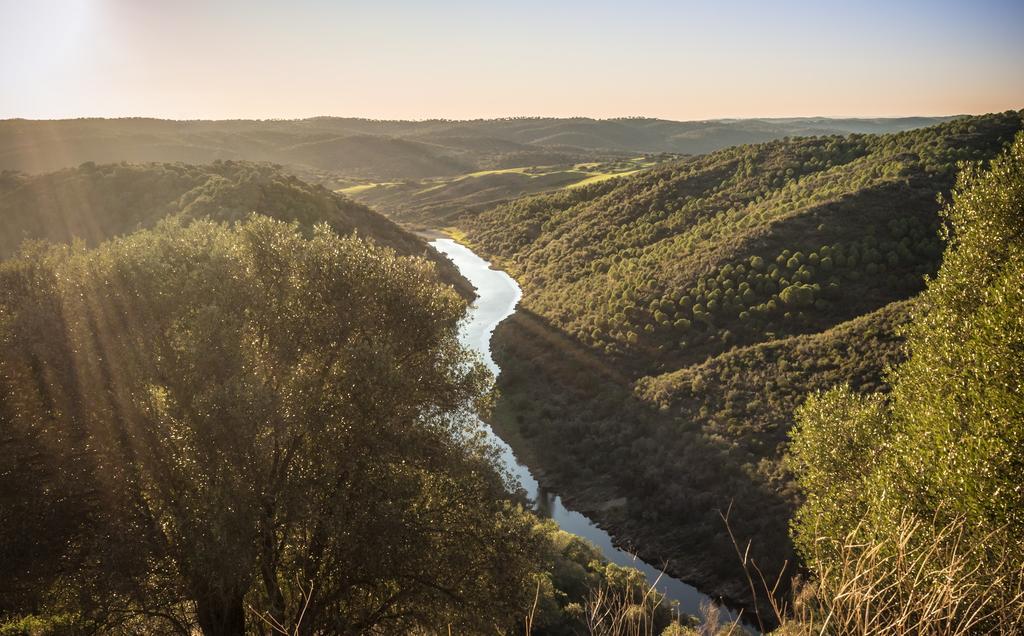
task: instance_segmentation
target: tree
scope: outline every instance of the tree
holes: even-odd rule
[[[790,467],[797,475],[805,500],[794,516],[792,526],[796,535],[805,539],[800,545],[805,561],[812,562],[823,547],[806,538],[819,536],[844,537],[856,528],[868,511],[868,503],[864,498],[864,492],[879,458],[875,450],[880,440],[888,439],[891,432],[883,397],[879,395],[860,396],[845,386],[821,394],[810,396],[798,411],[799,428],[795,430],[790,448]]]
[[[69,529],[74,562],[58,575],[83,576],[83,560],[101,570],[124,565],[88,540],[114,541],[114,535],[96,537],[96,528],[117,528],[147,568],[127,567],[130,589],[99,590],[91,606],[67,602],[84,614],[163,616],[181,628],[196,622],[205,634],[243,634],[248,605],[287,625],[302,619],[302,633],[431,630],[483,631],[509,622],[525,605],[535,543],[531,520],[505,499],[505,481],[491,468],[493,451],[480,440],[471,416],[487,385],[487,374],[455,337],[465,304],[452,292],[438,285],[431,265],[320,227],[306,240],[295,226],[256,216],[232,228],[210,222],[169,222],[88,250],[81,246],[38,249],[4,265],[1,291],[3,395],[21,397],[0,404],[3,427],[58,467],[63,449],[82,458],[83,468],[68,468],[63,484],[80,477],[77,490],[89,493],[90,530]]]
[[[787,305],[793,307],[805,307],[811,305],[814,300],[814,293],[813,289],[810,285],[798,284],[793,284],[783,289],[779,295],[781,300]]]
[[[985,596],[977,601],[996,622],[1023,610],[1019,594],[1024,560],[1024,493],[1020,480],[1024,457],[1024,401],[1020,392],[1024,375],[1024,323],[1020,309],[1024,300],[1024,135],[1019,135],[1013,145],[987,169],[965,165],[946,213],[948,246],[940,271],[916,305],[907,333],[908,360],[890,373],[891,397],[857,396],[842,388],[808,401],[799,414],[792,445],[793,464],[806,499],[794,527],[798,547],[814,568],[829,568],[829,551],[821,551],[822,542],[839,545],[853,533],[875,546],[899,546],[899,522],[907,514],[924,521],[913,540],[923,545],[948,541],[968,547],[973,588]],[[942,528],[943,536],[919,536]],[[934,554],[948,553],[948,545]]]

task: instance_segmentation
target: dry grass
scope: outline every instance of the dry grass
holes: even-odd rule
[[[631,591],[604,585],[591,590],[583,614],[588,636],[659,636],[655,631],[656,615],[665,598],[656,591],[656,586],[660,577],[648,586],[638,600]],[[680,615],[675,615],[672,622],[665,631],[660,632],[660,636],[746,636],[748,632],[741,626],[739,618],[733,620],[723,616],[719,606],[706,600],[701,606],[701,624],[695,627],[689,627]]]
[[[898,521],[891,540],[864,541],[859,527],[837,545],[823,540],[818,543],[822,552],[812,560],[818,565],[810,582],[794,581],[792,600],[788,605],[774,598],[778,583],[771,589],[757,572],[780,627],[773,633],[782,636],[865,635],[880,636],[998,634],[1024,634],[1024,564],[992,556],[995,546],[1006,545],[993,536],[989,541],[966,542],[964,523],[957,521],[937,527],[905,513]]]
[[[655,636],[654,632],[655,614],[663,599],[655,588],[656,582],[649,586],[638,601],[629,589],[613,588],[603,584],[596,589],[592,589],[585,607],[584,619],[590,636]]]

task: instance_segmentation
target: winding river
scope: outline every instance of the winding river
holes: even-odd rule
[[[508,444],[484,424],[484,429],[498,448],[506,468],[519,479],[521,485],[535,504],[537,511],[551,518],[564,530],[585,538],[598,547],[608,560],[620,565],[634,567],[644,572],[650,582],[657,582],[657,588],[670,599],[678,602],[681,612],[699,616],[701,603],[712,600],[692,586],[662,574],[659,569],[614,546],[610,536],[587,517],[564,506],[559,496],[542,488],[526,465],[519,462]],[[465,345],[478,352],[496,377],[501,371],[491,356],[490,341],[492,332],[501,321],[513,314],[521,296],[520,286],[505,272],[491,268],[489,263],[465,246],[451,239],[434,239],[430,244],[454,263],[460,272],[477,290],[478,298],[471,308],[467,321],[463,323],[461,338]],[[723,616],[733,614],[723,607]]]

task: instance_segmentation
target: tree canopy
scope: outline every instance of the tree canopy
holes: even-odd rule
[[[254,618],[247,605],[286,624],[301,622],[306,632],[357,633],[452,627],[471,632],[509,624],[527,604],[535,545],[532,521],[513,505],[469,416],[486,387],[486,372],[455,338],[465,302],[437,283],[432,265],[318,226],[308,239],[297,226],[256,216],[235,225],[171,220],[95,247],[34,245],[0,266],[0,414],[5,452],[0,459],[0,495],[3,604],[79,613],[100,628],[148,618],[185,633],[193,617],[206,634],[238,633]]]
[[[854,536],[871,545],[894,546],[906,514],[924,521],[908,541],[926,544],[936,540],[947,551],[962,545],[971,564],[969,583],[992,629],[1004,629],[1007,615],[1020,618],[1024,551],[1024,488],[1020,482],[1024,463],[1024,355],[1024,181],[1024,135],[1019,135],[1013,145],[987,168],[965,165],[944,216],[949,245],[938,273],[916,305],[906,331],[908,360],[892,369],[887,379],[893,389],[889,397],[857,395],[840,388],[810,399],[800,411],[791,449],[793,465],[806,500],[793,523],[799,549],[811,566],[822,570],[835,564],[836,548]],[[938,561],[948,552],[937,551],[928,558]],[[939,534],[951,526],[958,530],[951,535]],[[944,564],[938,563],[929,570],[941,573]],[[927,581],[928,585],[942,585],[942,580]]]

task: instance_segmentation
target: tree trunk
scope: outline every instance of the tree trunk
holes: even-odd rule
[[[197,619],[204,636],[245,636],[245,610],[242,595],[227,597],[216,595],[197,600]]]

